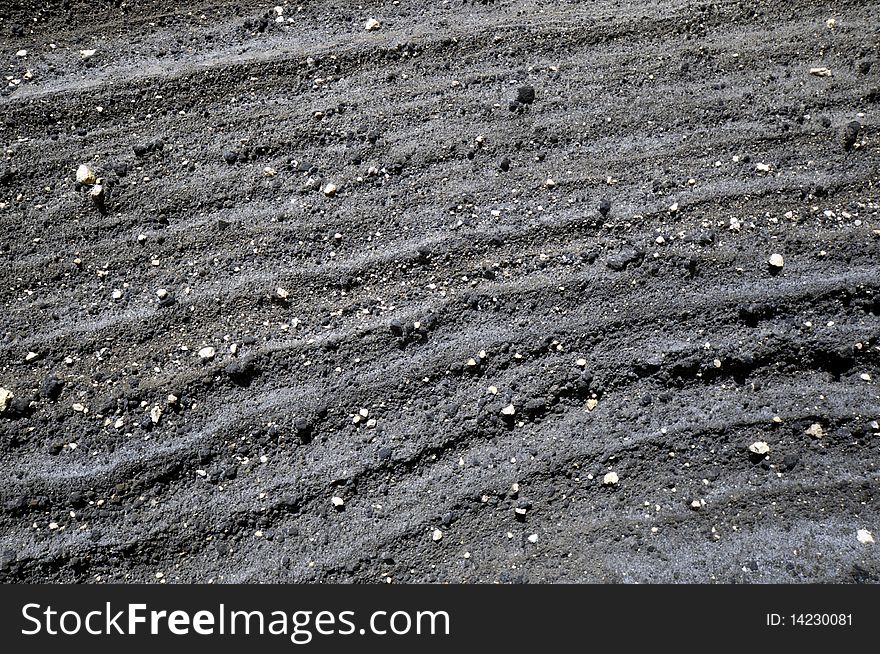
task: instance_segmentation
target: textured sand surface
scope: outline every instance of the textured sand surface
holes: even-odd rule
[[[880,208],[877,110],[880,99],[880,3],[794,0],[690,2],[391,2],[270,4],[251,2],[48,2],[7,2],[0,14],[0,142],[0,386],[13,394],[0,415],[0,579],[7,581],[165,581],[494,582],[877,582],[880,578],[879,552],[858,530],[880,534]],[[74,178],[83,163],[101,180],[103,203]],[[511,104],[521,89],[534,88],[532,104]],[[760,441],[770,454],[749,453]]]

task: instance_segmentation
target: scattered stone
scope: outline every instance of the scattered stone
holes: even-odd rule
[[[93,170],[83,163],[77,168],[76,175],[76,182],[83,185],[93,185],[96,181],[96,176]]]
[[[555,187],[556,187],[557,183],[551,178],[547,178],[544,183],[545,188],[551,189]]]
[[[607,485],[611,486],[619,484],[619,477],[617,473],[612,471],[604,475],[602,484]]]
[[[756,166],[756,170],[760,172],[770,172],[771,170],[771,166],[765,163],[757,163]]]
[[[325,196],[330,197],[334,196],[339,190],[337,185],[333,183],[327,183],[323,188],[323,192]]]
[[[214,358],[216,354],[215,348],[210,346],[206,346],[197,351],[198,357],[203,360],[208,361]]]
[[[598,404],[598,400],[594,398],[589,398],[586,402],[585,406],[587,411],[590,412],[594,410],[597,406]]]
[[[25,360],[26,362],[30,362],[35,360],[39,358],[39,354],[36,353],[32,351],[30,351],[25,355]]]
[[[611,203],[608,199],[602,198],[599,203],[598,208],[599,213],[604,217],[606,217],[610,211],[611,207]]]
[[[866,544],[874,544],[875,542],[872,532],[866,529],[859,529],[857,532],[857,539],[859,543]]]
[[[821,438],[825,435],[822,425],[818,423],[813,423],[806,431],[805,433],[810,436],[817,439]]]
[[[534,533],[530,535],[529,535],[527,539],[530,543],[535,544],[538,542],[539,538],[538,534]]]
[[[265,177],[269,177],[269,178],[273,177],[277,175],[277,171],[274,168],[267,166],[263,168],[263,173]]]
[[[775,269],[780,270],[784,267],[784,256],[778,253],[773,253],[770,257],[768,261],[769,266]]]
[[[508,405],[501,409],[501,414],[505,416],[513,416],[515,413],[515,408],[513,404],[508,404]]]
[[[507,157],[505,157],[500,160],[499,165],[500,170],[504,172],[509,172],[511,165],[511,160]]]
[[[864,381],[871,381],[872,379],[871,375],[868,373],[861,373],[860,375],[860,379]]]
[[[4,388],[0,387],[0,413],[5,412],[9,404],[14,397],[14,394],[10,391]]]
[[[439,529],[434,529],[432,533],[432,540],[435,542],[439,542],[443,537],[443,532]]]
[[[343,508],[345,503],[343,498],[339,496],[335,495],[331,497],[331,503],[335,508],[339,509]]]
[[[371,18],[366,21],[365,26],[365,31],[374,31],[380,28],[381,24],[376,18]]]
[[[156,291],[157,298],[161,301],[166,299],[169,295],[169,293],[166,289],[162,288],[161,288]]]
[[[238,153],[234,151],[230,150],[225,150],[222,155],[225,162],[230,165],[234,165],[238,159]]]
[[[94,49],[85,49],[79,51],[82,60],[86,60],[90,59],[95,56],[97,51]]]
[[[276,294],[279,299],[285,300],[289,297],[289,293],[287,290],[282,287],[278,287],[276,290]]]
[[[87,413],[88,411],[86,407],[81,403],[76,403],[72,404],[72,410],[78,413]]]
[[[828,77],[832,76],[832,72],[829,68],[825,67],[813,67],[808,71],[812,75],[822,77]]]
[[[764,456],[770,453],[770,449],[769,445],[765,442],[761,441],[757,441],[748,446],[750,452],[756,455]]]
[[[158,406],[154,406],[150,412],[150,418],[153,424],[159,424],[162,414],[162,409]]]

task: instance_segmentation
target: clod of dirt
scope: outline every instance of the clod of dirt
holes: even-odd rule
[[[841,143],[844,150],[847,151],[853,149],[858,139],[862,126],[860,122],[854,119],[846,124],[841,131]]]
[[[517,88],[517,94],[516,101],[522,104],[531,104],[535,101],[536,95],[534,87],[530,85],[525,85]]]

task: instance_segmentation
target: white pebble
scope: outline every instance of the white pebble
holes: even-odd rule
[[[76,180],[79,184],[90,185],[95,183],[96,179],[95,172],[88,166],[84,164],[78,166],[76,173]]]
[[[215,347],[207,346],[202,348],[198,351],[198,355],[200,359],[205,360],[210,360],[214,358],[216,354]]]
[[[603,480],[603,485],[617,485],[619,482],[619,477],[617,473],[612,471],[604,475]]]

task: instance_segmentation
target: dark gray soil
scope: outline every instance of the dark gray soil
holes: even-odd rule
[[[880,582],[880,436],[880,156],[880,2],[850,0],[498,2],[299,3],[216,2],[12,0],[0,12],[0,142],[0,389],[0,487],[0,579],[7,582],[277,582]],[[101,201],[75,179],[81,163],[100,177]],[[748,451],[766,442],[768,455]]]

